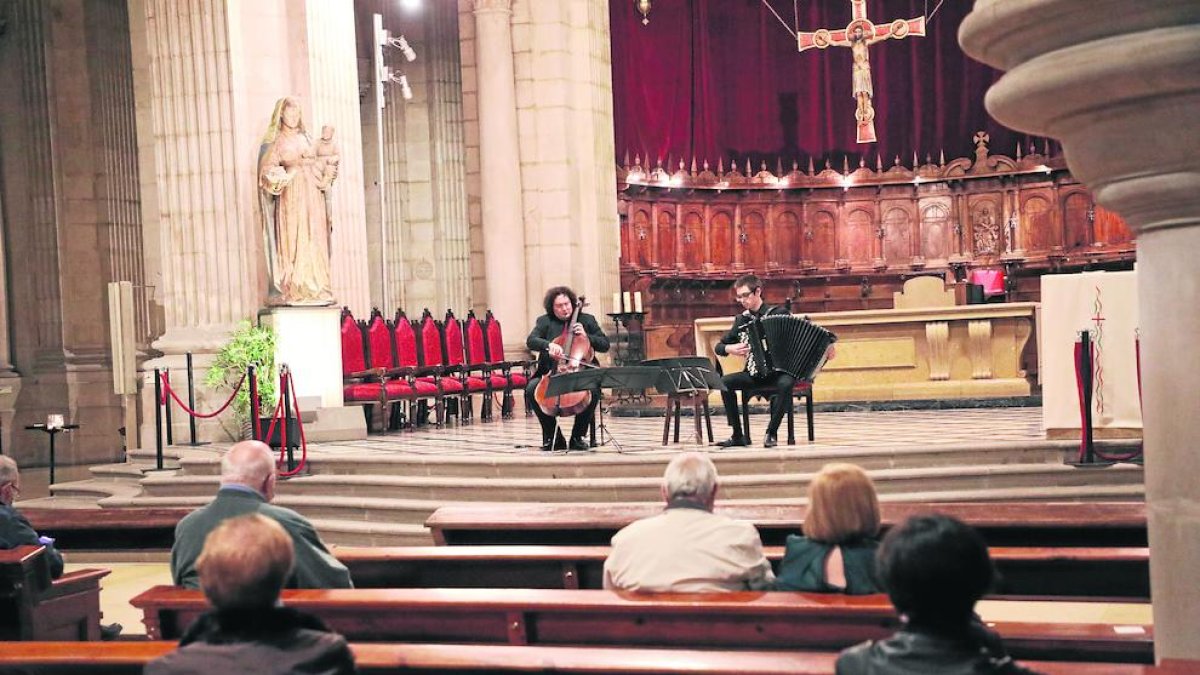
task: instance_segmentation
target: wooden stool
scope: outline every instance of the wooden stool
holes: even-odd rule
[[[713,434],[707,390],[692,392],[680,392],[668,395],[664,418],[663,439],[662,444],[667,446],[673,417],[675,426],[674,439],[675,444],[680,442],[680,429],[681,407],[685,402],[692,406],[695,429],[695,441],[699,444],[704,444],[704,438],[701,418],[703,414],[703,422],[707,430],[708,442],[712,444]]]

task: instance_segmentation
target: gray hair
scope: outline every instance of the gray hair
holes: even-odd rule
[[[221,463],[221,485],[234,484],[260,489],[263,483],[275,470],[274,456],[269,447],[260,441],[242,441],[233,445],[223,457]]]
[[[716,488],[718,477],[717,470],[711,459],[702,453],[686,452],[675,457],[668,465],[664,474],[664,488],[668,502],[679,500],[706,502],[711,499]]]
[[[0,486],[15,481],[19,474],[17,462],[7,455],[0,455]]]

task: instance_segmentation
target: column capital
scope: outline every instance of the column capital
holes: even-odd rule
[[[498,12],[512,13],[513,0],[472,0],[472,9],[476,14]]]

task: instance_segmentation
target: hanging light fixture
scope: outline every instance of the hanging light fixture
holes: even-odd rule
[[[649,24],[648,14],[651,9],[651,0],[634,0],[635,7],[643,16],[642,22],[644,26]]]

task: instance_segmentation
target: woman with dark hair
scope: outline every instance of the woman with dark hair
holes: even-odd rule
[[[844,593],[854,595],[879,593],[882,589],[876,578],[874,558],[878,544],[880,513],[876,492],[872,481],[860,467],[846,463],[831,463],[823,466],[810,483],[808,491],[808,509],[802,527],[803,536],[789,535],[775,586],[775,590]]]
[[[1018,665],[1005,653],[999,636],[985,628],[974,611],[975,604],[989,589],[995,577],[986,544],[976,531],[956,519],[942,515],[913,516],[886,535],[878,551],[877,564],[879,577],[902,621],[902,628],[890,638],[862,643],[843,651],[836,664],[837,675],[901,675],[935,673],[946,675],[1027,675],[1033,672]]]
[[[549,289],[544,296],[543,305],[546,313],[539,317],[527,339],[527,348],[538,355],[537,372],[530,379],[526,388],[525,405],[537,415],[542,431],[541,450],[548,451],[558,449],[589,450],[590,446],[582,437],[590,428],[595,409],[600,399],[600,390],[594,391],[590,404],[581,412],[575,416],[569,443],[557,429],[557,418],[548,414],[539,407],[533,395],[542,378],[556,368],[559,358],[563,356],[563,347],[552,340],[572,332],[579,339],[588,339],[594,352],[607,352],[610,346],[609,340],[594,317],[590,314],[580,311],[575,323],[567,327],[579,299],[573,290],[565,286],[557,286]]]

